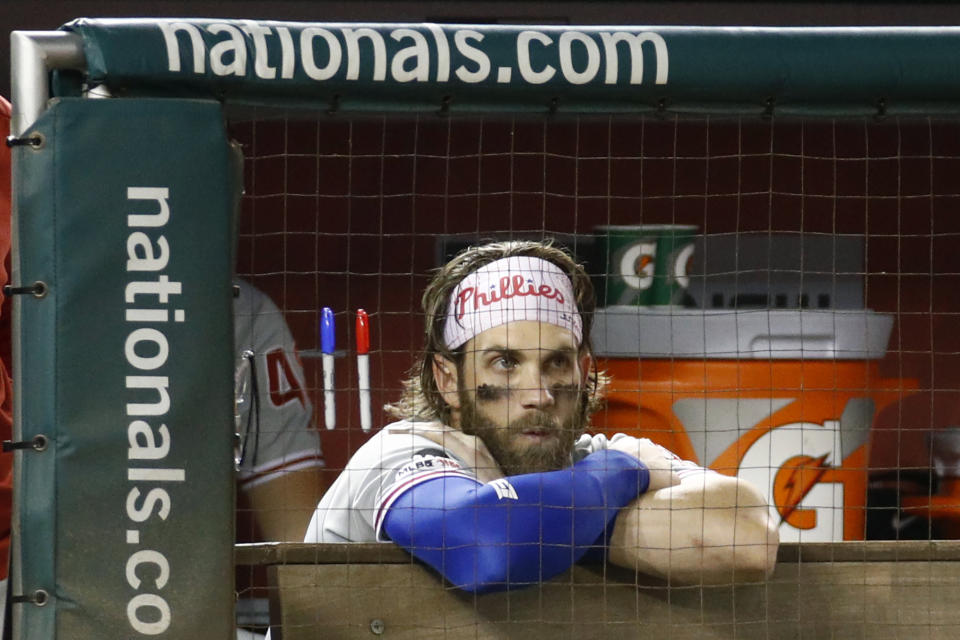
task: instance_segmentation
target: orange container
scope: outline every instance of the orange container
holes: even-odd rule
[[[608,308],[598,312],[596,329],[599,366],[613,376],[606,409],[593,419],[598,431],[647,437],[683,457],[726,474],[743,477],[767,495],[783,541],[864,540],[870,426],[877,412],[916,389],[916,381],[880,378],[877,361],[884,351],[893,320],[868,311],[848,312],[837,322],[839,311],[795,311],[707,312],[701,310]]]

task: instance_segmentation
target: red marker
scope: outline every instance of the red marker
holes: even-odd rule
[[[368,432],[372,427],[371,404],[369,358],[368,354],[370,342],[369,327],[369,320],[367,312],[358,308],[356,316],[356,340],[357,362],[360,409],[361,426],[364,432]]]

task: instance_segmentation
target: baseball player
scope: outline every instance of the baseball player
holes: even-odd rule
[[[610,561],[675,581],[704,582],[762,579],[771,573],[778,543],[776,526],[760,493],[743,482],[687,463],[652,442],[619,434],[611,438],[584,434],[607,380],[592,368],[589,337],[594,294],[587,274],[564,252],[546,243],[506,242],[467,249],[440,270],[423,293],[427,346],[401,401],[389,409],[402,420],[387,426],[359,449],[317,507],[304,538],[306,542],[393,541],[442,574],[452,585],[471,592],[484,592],[540,582],[561,573],[589,554],[606,552]]]
[[[249,540],[283,541],[300,540],[305,526],[323,490],[323,474],[324,463],[319,435],[313,424],[313,407],[307,395],[303,371],[298,359],[293,338],[281,312],[269,297],[248,283],[238,279],[239,294],[234,301],[236,367],[238,495],[240,537]],[[253,532],[243,524],[246,515],[253,515]]]

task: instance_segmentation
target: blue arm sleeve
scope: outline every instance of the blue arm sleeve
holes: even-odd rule
[[[649,483],[649,472],[642,463],[625,453],[605,450],[591,454],[569,468],[557,471],[506,477],[514,494],[500,480],[485,485],[463,476],[447,476],[426,481],[409,489],[391,505],[384,519],[383,530],[396,543],[437,570],[455,586],[470,592],[492,591],[543,581],[563,572],[579,560],[600,537],[621,508],[645,491]]]

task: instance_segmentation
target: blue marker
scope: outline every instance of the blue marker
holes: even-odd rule
[[[334,380],[335,323],[333,311],[328,307],[324,307],[321,313],[320,330],[324,394],[324,407],[325,425],[327,429],[334,429],[336,418],[335,403]]]

